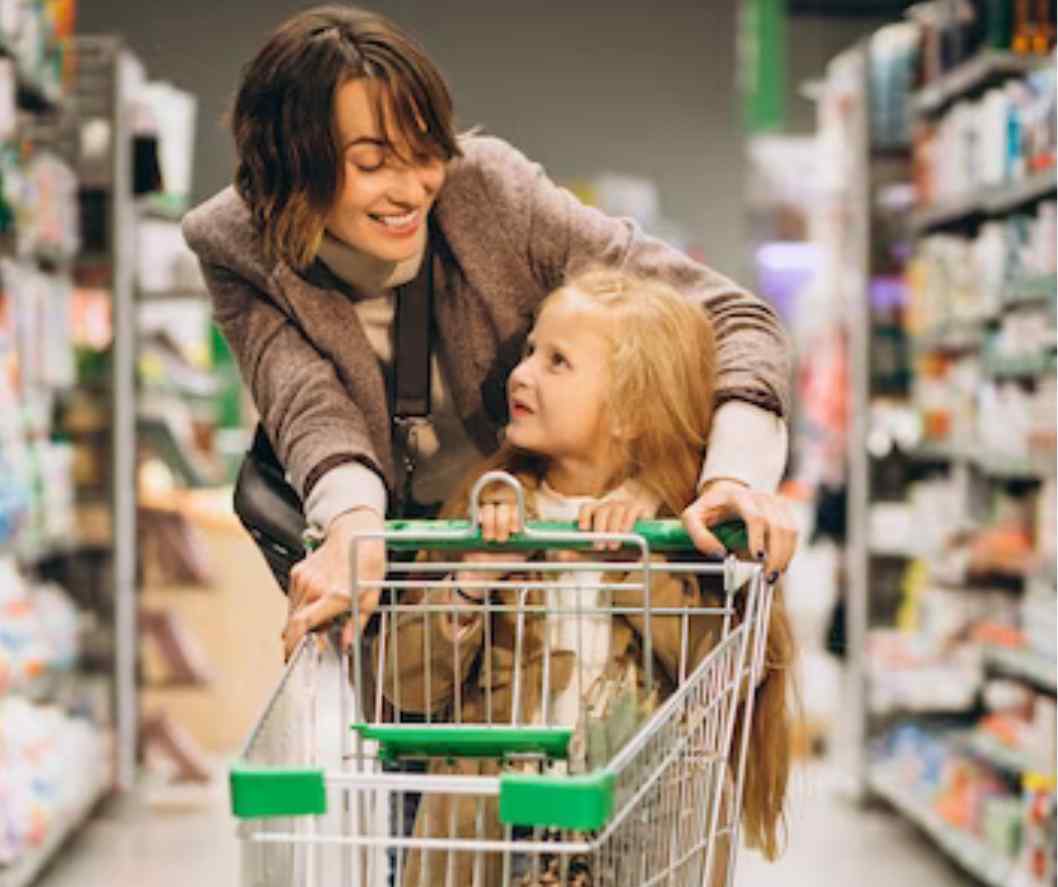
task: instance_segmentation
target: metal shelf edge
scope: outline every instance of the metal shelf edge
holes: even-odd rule
[[[162,290],[137,288],[135,295],[136,300],[141,303],[167,301],[204,301],[209,299],[209,292],[204,288],[198,288],[189,286]]]
[[[1043,353],[1036,356],[1018,357],[1012,357],[986,356],[984,363],[984,373],[988,376],[995,379],[1032,378],[1055,372],[1056,362],[1054,354]]]
[[[1027,755],[1012,749],[1008,749],[996,740],[976,731],[970,731],[958,739],[958,744],[967,749],[973,754],[989,762],[998,769],[1017,774],[1033,771],[1033,764]]]
[[[905,457],[911,460],[924,463],[937,462],[967,462],[978,468],[983,474],[998,479],[1021,480],[1033,481],[1045,478],[1049,474],[1042,465],[1036,464],[1029,458],[1014,457],[972,446],[962,447],[925,446],[902,452]]]
[[[979,54],[941,76],[938,80],[912,95],[910,105],[913,114],[928,115],[963,95],[971,92],[995,76],[1013,76],[1024,75],[1048,63],[1049,57],[1026,56],[995,50],[990,50]]]
[[[977,215],[998,215],[1008,212],[1025,203],[1055,192],[1058,181],[1055,168],[1046,171],[1033,174],[1019,181],[981,190],[949,203],[912,212],[910,223],[911,231],[917,234],[925,233],[931,229],[959,223]]]
[[[1007,288],[1001,300],[1001,307],[1008,308],[1029,305],[1047,305],[1054,306],[1056,298],[1056,275],[1051,274],[1035,277],[1026,278],[1011,283]]]
[[[1054,661],[1041,654],[1025,649],[1013,649],[995,646],[985,646],[984,655],[986,663],[1007,673],[1030,680],[1046,688],[1053,693],[1058,692],[1058,667]]]

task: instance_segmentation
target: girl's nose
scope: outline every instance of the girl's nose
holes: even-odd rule
[[[530,370],[531,356],[523,357],[523,358],[510,374],[508,385],[508,389],[512,391],[517,387],[523,387],[528,385],[531,374]]]

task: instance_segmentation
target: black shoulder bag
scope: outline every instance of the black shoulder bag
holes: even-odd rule
[[[403,481],[400,507],[405,509],[410,501],[411,483],[415,464],[417,428],[429,418],[431,404],[430,377],[432,307],[432,256],[428,245],[417,278],[398,289],[394,325],[393,376],[390,392],[395,451],[402,454]],[[306,555],[305,535],[308,530],[299,493],[286,481],[286,474],[262,425],[258,424],[251,446],[241,464],[234,491],[234,508],[239,520],[254,540],[284,593],[289,590],[291,568]]]

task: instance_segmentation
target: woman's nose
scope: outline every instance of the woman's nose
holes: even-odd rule
[[[391,196],[395,201],[414,206],[420,205],[433,197],[437,189],[435,183],[438,177],[433,168],[432,164],[421,165],[417,164],[410,164],[401,168],[397,174],[397,178],[391,191]]]
[[[396,179],[390,190],[390,196],[395,202],[413,206],[423,203],[427,192],[421,177],[416,167],[406,167],[397,174]]]

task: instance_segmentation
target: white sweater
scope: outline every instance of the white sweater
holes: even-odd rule
[[[605,670],[611,651],[612,626],[610,613],[598,609],[610,606],[611,592],[602,587],[603,570],[548,573],[548,581],[554,581],[557,586],[547,590],[549,608],[573,611],[580,607],[582,612],[576,615],[572,612],[547,619],[552,650],[571,650],[576,656],[573,675],[567,687],[550,697],[547,722],[554,725],[573,726],[577,723],[583,698]],[[604,501],[619,492],[615,490],[601,498],[564,496],[543,483],[534,499],[541,520],[560,521],[576,520],[583,506]],[[535,719],[542,723],[544,719],[542,709]],[[556,552],[548,552],[549,560],[558,556]]]

